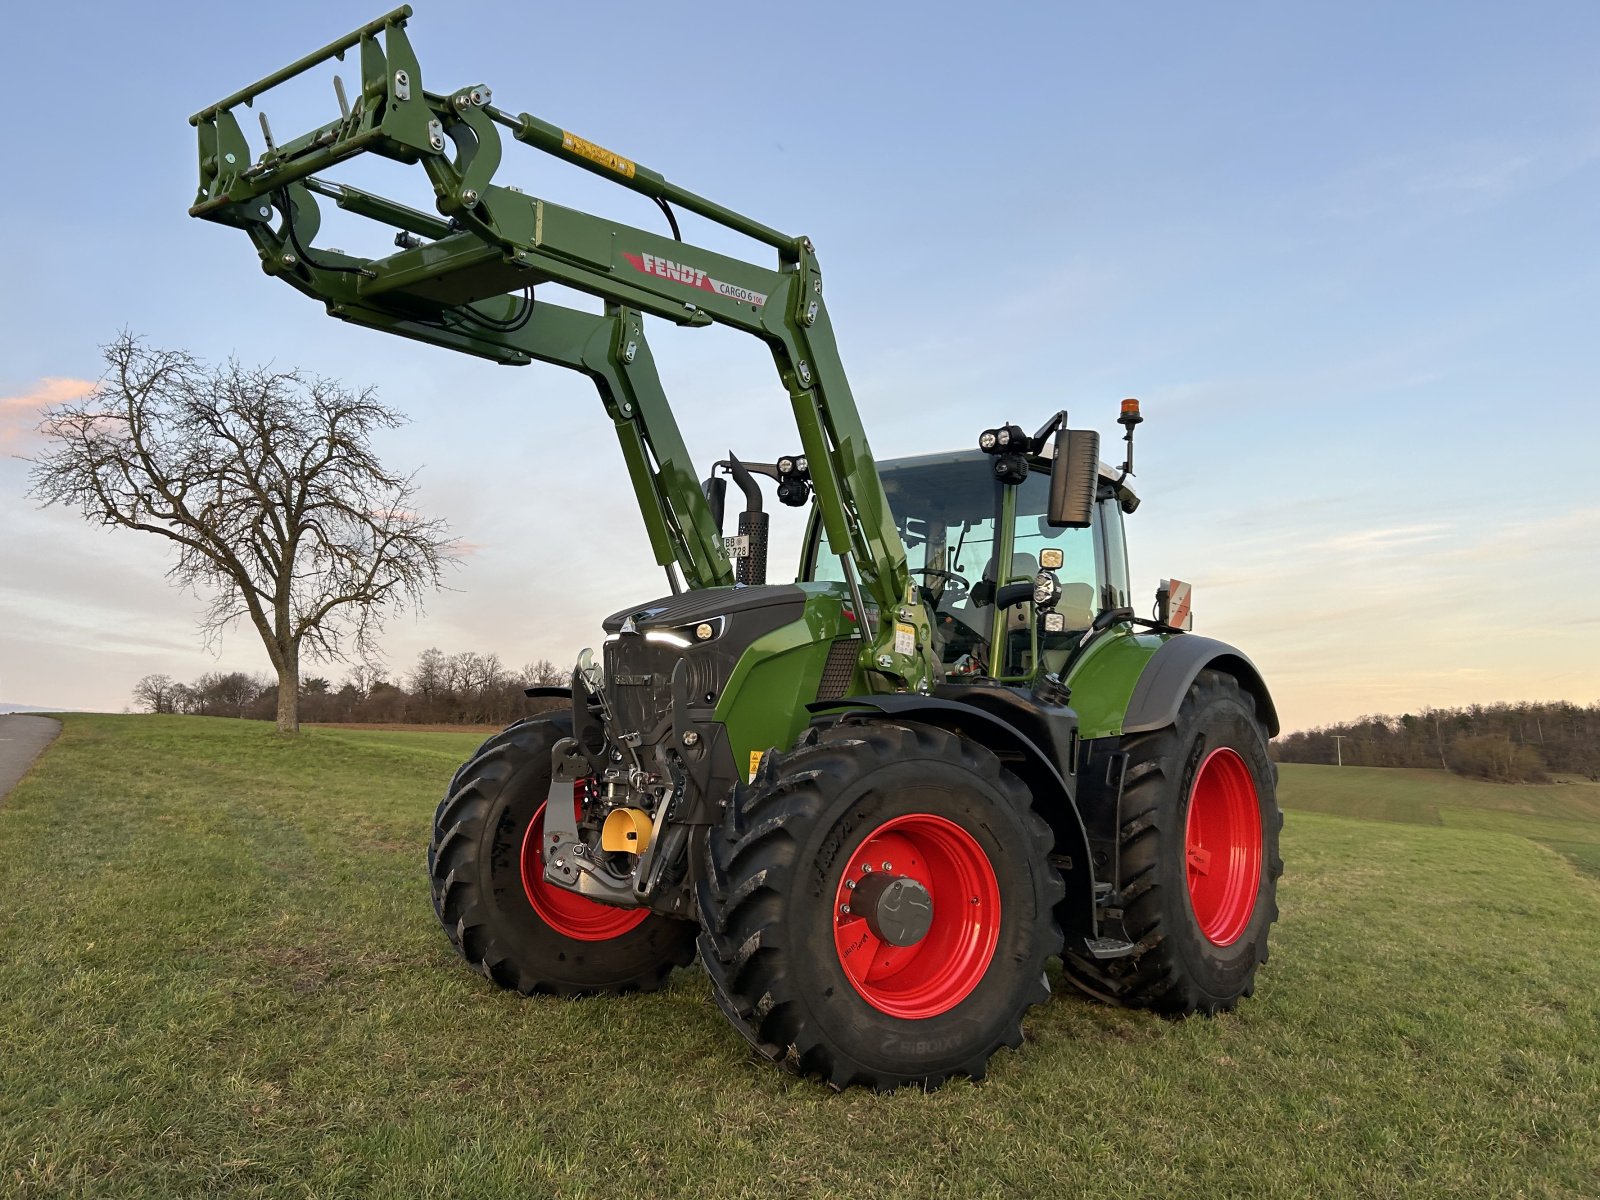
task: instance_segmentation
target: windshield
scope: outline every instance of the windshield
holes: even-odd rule
[[[1016,490],[1016,523],[1011,561],[999,571],[996,550],[1005,488],[994,479],[990,457],[976,451],[912,458],[881,464],[880,474],[907,556],[912,578],[935,613],[935,630],[940,658],[953,673],[987,669],[991,656],[994,590],[1000,585],[1032,578],[1038,571],[1041,550],[1061,549],[1064,565],[1056,572],[1064,590],[1056,609],[1066,615],[1069,629],[1087,628],[1094,614],[1098,582],[1094,538],[1090,530],[1054,529],[1046,521],[1049,492],[1049,472],[1035,469]],[[844,577],[837,557],[814,544],[812,579],[842,581]],[[1033,620],[1032,602],[1007,609],[1005,637],[1019,630],[1025,640]]]

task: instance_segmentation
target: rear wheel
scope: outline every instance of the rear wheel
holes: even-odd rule
[[[439,807],[428,857],[433,904],[448,938],[470,965],[498,985],[525,993],[579,994],[654,989],[672,970],[693,960],[695,925],[641,909],[623,909],[597,903],[545,882],[539,844],[550,777],[550,750],[556,740],[570,733],[570,717],[526,720],[488,740],[457,774],[454,789]]]
[[[1070,953],[1063,958],[1068,977],[1089,994],[1118,1003],[1174,1014],[1227,1011],[1253,991],[1257,967],[1268,959],[1268,933],[1277,916],[1276,883],[1282,871],[1278,842],[1283,817],[1275,799],[1276,768],[1267,756],[1267,738],[1250,695],[1229,675],[1207,669],[1191,685],[1172,727],[1128,738],[1119,851],[1124,924],[1137,949],[1131,957],[1099,965]]]
[[[702,891],[702,954],[720,1007],[763,1054],[843,1088],[856,1082],[882,1090],[908,1084],[932,1087],[956,1072],[980,1079],[994,1050],[1022,1043],[1022,1014],[1050,996],[1043,963],[1062,943],[1052,912],[1064,890],[1049,861],[1051,834],[1031,809],[1029,793],[987,750],[952,733],[926,726],[849,722],[809,733],[793,752],[768,754],[750,792],[711,839],[708,880]]]

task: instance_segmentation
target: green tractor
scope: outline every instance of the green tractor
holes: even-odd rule
[[[266,273],[323,302],[336,318],[507,364],[550,363],[587,374],[612,420],[668,593],[607,617],[599,656],[585,650],[567,688],[532,690],[566,704],[497,733],[456,773],[436,814],[427,858],[434,907],[448,938],[473,969],[508,990],[582,995],[654,988],[698,956],[726,1018],[762,1055],[837,1086],[934,1086],[956,1073],[980,1078],[999,1046],[1020,1046],[1025,1011],[1049,998],[1048,959],[1090,997],[1175,1015],[1224,1011],[1251,993],[1275,917],[1280,818],[1267,742],[1278,724],[1263,678],[1239,650],[1188,632],[1188,586],[1165,580],[1149,620],[1133,610],[1122,521],[1139,503],[1129,484],[1138,403],[1123,401],[1125,461],[1118,470],[1100,463],[1098,436],[1053,413],[1035,433],[1006,422],[980,432],[975,450],[876,462],[837,354],[812,243],[737,214],[557,125],[497,108],[482,84],[437,93],[425,89],[400,8],[197,114],[201,186],[190,213],[246,232]],[[766,343],[790,400],[799,448],[774,463],[745,463],[731,453],[702,480],[690,461],[644,339],[646,315],[688,328],[720,323]],[[602,219],[494,182],[505,135],[650,198],[669,225],[660,233]],[[263,150],[253,156],[234,111],[279,84],[354,50],[359,56],[359,93],[334,80],[337,116],[281,144],[262,113]],[[424,169],[435,195],[437,216],[320,174],[363,151]],[[780,505],[810,510],[796,581],[768,584],[764,481]],[[374,259],[317,246],[321,200],[395,230],[396,251]],[[774,250],[776,267],[759,266],[682,240],[678,209]],[[547,284],[597,297],[598,313],[549,302]],[[736,535],[723,537],[729,478],[745,498]]]

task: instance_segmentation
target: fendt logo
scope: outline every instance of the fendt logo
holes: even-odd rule
[[[703,270],[646,254],[638,257],[628,255],[634,264],[646,273],[666,278],[695,287],[705,287],[708,276]]]
[[[624,252],[623,257],[638,271],[758,307],[767,303],[767,295],[736,285],[716,280],[701,269],[649,254],[636,255]]]

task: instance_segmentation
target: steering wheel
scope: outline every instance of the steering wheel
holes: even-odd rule
[[[959,601],[968,595],[971,585],[964,577],[952,571],[938,568],[915,568],[908,572],[913,575],[922,575],[928,577],[928,582],[932,583],[936,578],[944,581],[938,592],[940,600]]]

